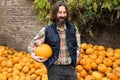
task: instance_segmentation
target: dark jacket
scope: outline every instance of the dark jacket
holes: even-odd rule
[[[45,32],[45,43],[49,44],[52,48],[53,52],[52,57],[51,57],[45,62],[44,63],[48,69],[52,64],[53,66],[53,63],[57,60],[60,48],[60,40],[59,35],[56,28],[56,24],[54,23],[46,27]],[[74,68],[76,65],[76,60],[77,54],[76,49],[77,49],[76,34],[76,29],[74,25],[68,22],[66,24],[66,35],[67,45],[70,53],[71,59],[72,57],[72,62],[71,64]]]

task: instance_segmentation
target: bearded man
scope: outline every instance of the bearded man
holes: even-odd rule
[[[66,4],[64,2],[60,1],[58,2],[56,2],[53,7],[51,13],[51,19],[52,23],[51,24],[47,26],[42,28],[39,32],[33,39],[30,43],[28,47],[29,54],[30,52],[32,57],[32,58],[38,62],[42,62],[46,67],[48,71],[48,79],[51,80],[77,80],[77,76],[76,72],[75,67],[79,59],[80,53],[80,35],[78,31],[77,27],[76,27],[71,23],[70,23],[68,19],[69,15],[68,8]],[[43,44],[41,43],[45,43],[51,46],[53,52],[51,57],[49,58],[40,57],[35,55],[35,52],[36,44],[39,45]]]

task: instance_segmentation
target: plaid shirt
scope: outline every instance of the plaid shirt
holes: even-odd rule
[[[55,65],[56,64],[60,65],[58,64],[65,65],[72,63],[71,62],[71,58],[69,54],[68,48],[66,44],[66,38],[65,34],[66,26],[64,26],[64,30],[61,30],[61,29],[57,27],[57,31],[58,31],[60,38],[60,42],[61,40],[60,45],[60,50],[59,55],[57,61],[55,61]],[[36,46],[37,46],[43,43],[44,43],[45,35],[45,27],[43,27],[39,32],[32,40],[30,43],[30,46],[29,44],[28,49],[29,53],[34,54],[36,53],[34,53]],[[77,39],[77,46],[78,44],[77,53],[77,62],[78,62],[80,55],[80,35],[77,29],[76,33]]]

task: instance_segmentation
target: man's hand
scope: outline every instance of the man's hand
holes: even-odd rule
[[[46,58],[37,56],[35,54],[31,54],[32,58],[38,62],[44,62],[49,59]]]

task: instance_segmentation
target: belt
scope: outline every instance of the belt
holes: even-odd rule
[[[74,69],[74,67],[70,64],[66,65],[58,64],[60,65],[56,64],[53,64],[53,66],[59,66],[63,67],[61,66],[66,67],[70,67]]]
[[[59,66],[73,66],[70,64],[54,64],[52,65]]]

